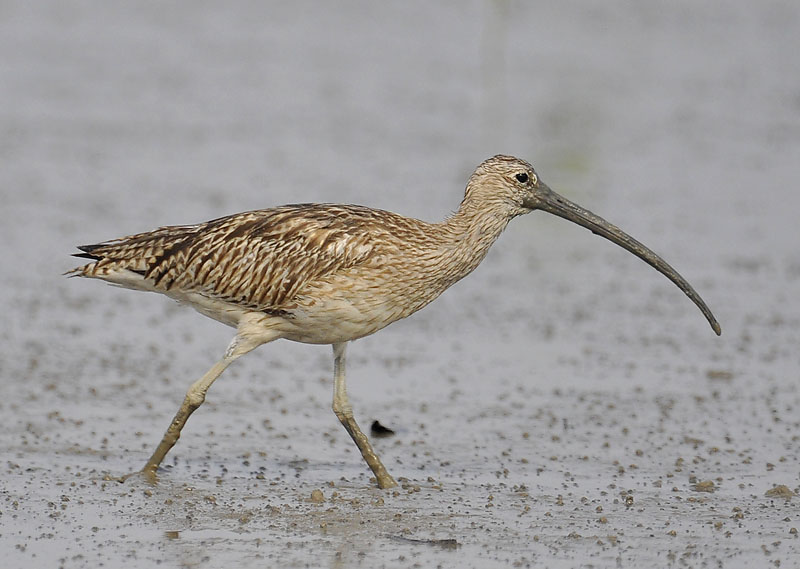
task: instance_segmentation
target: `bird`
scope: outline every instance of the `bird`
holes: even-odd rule
[[[460,207],[441,222],[432,223],[365,206],[324,203],[301,203],[239,213],[192,225],[174,225],[81,247],[73,256],[90,260],[64,274],[97,279],[126,288],[159,293],[190,306],[206,316],[237,329],[223,356],[200,378],[191,385],[166,432],[142,470],[120,477],[120,481],[138,473],[155,483],[160,464],[178,440],[189,417],[202,405],[212,384],[232,362],[261,345],[280,339],[310,344],[333,345],[333,411],[358,448],[381,489],[397,485],[357,423],[347,394],[345,369],[347,342],[365,337],[420,310],[476,268],[512,219],[539,209],[578,224],[631,252],[671,280],[700,310],[718,336],[722,332],[719,323],[693,287],[661,257],[611,223],[549,189],[529,162],[512,156],[496,155],[482,162],[469,177]]]

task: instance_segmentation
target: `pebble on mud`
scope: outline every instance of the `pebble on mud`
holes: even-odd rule
[[[797,494],[785,485],[778,485],[770,489],[765,492],[765,497],[776,498],[786,498],[784,499],[789,500]]]
[[[378,420],[374,420],[371,425],[370,430],[372,437],[378,438],[387,437],[394,435],[395,431],[381,424]]]
[[[322,491],[318,489],[316,489],[311,492],[310,501],[317,504],[322,503],[326,500]]]
[[[714,482],[710,480],[698,482],[692,486],[692,490],[699,492],[714,492],[716,489]]]

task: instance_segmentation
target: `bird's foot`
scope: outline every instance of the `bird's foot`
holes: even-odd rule
[[[376,475],[376,480],[378,485],[380,489],[387,489],[397,487],[398,483],[394,479],[388,472],[384,472],[380,475]]]
[[[141,477],[146,482],[152,485],[156,484],[158,480],[155,468],[151,468],[147,466],[141,470],[132,472],[122,476],[113,476],[110,474],[106,474],[103,479],[107,481],[114,481],[120,483],[126,482],[129,478],[136,477]]]

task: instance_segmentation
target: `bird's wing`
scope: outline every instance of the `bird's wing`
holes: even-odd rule
[[[97,261],[82,268],[85,275],[103,277],[100,273],[113,267],[140,273],[156,291],[171,291],[194,292],[257,310],[278,310],[295,296],[306,283],[363,262],[372,255],[376,243],[371,221],[376,212],[360,207],[311,204],[302,204],[236,214],[198,225],[165,227],[154,231],[81,248],[83,255]]]

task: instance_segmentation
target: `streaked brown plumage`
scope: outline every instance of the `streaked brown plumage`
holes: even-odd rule
[[[382,488],[396,485],[354,420],[345,389],[344,360],[346,342],[370,334],[421,309],[479,264],[511,219],[539,208],[581,224],[636,254],[672,280],[697,304],[718,334],[720,325],[690,285],[654,253],[607,222],[550,191],[527,162],[508,156],[496,156],[482,163],[471,176],[459,210],[441,223],[429,223],[388,212],[354,205],[298,204],[236,214],[196,225],[172,226],[81,248],[80,256],[94,261],[67,274],[101,279],[128,288],[162,293],[196,308],[205,315],[237,328],[237,334],[222,360],[190,388],[183,405],[143,472],[153,477],[160,462],[178,438],[187,418],[201,404],[210,385],[232,361],[261,344],[280,338],[309,343],[329,343],[334,346],[335,366],[334,410],[358,446]]]

